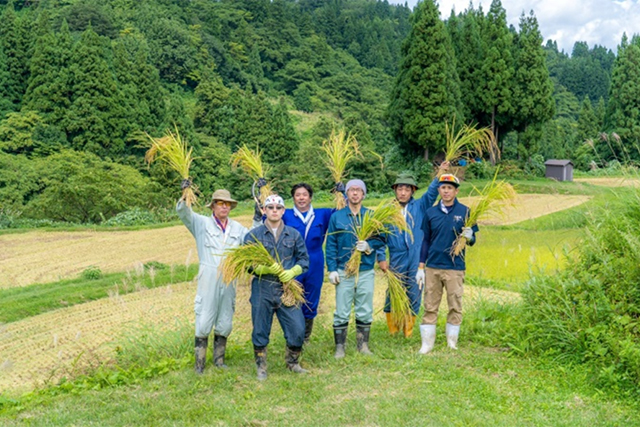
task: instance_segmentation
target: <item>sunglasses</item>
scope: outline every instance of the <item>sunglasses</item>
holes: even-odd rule
[[[231,207],[231,203],[226,201],[216,201],[215,204],[216,206],[223,207]]]
[[[265,209],[272,210],[280,210],[284,209],[284,207],[277,205],[279,206],[269,205],[265,207],[267,208]]]

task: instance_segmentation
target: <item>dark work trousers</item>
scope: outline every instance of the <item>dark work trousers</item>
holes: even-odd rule
[[[253,329],[252,338],[254,348],[262,349],[268,345],[273,319],[275,313],[283,331],[287,346],[294,349],[299,349],[303,346],[305,327],[305,320],[301,307],[286,307],[281,303],[282,289],[281,283],[277,280],[277,276],[268,275],[252,279],[252,290],[250,299]]]

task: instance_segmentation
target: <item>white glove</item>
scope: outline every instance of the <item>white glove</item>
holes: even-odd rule
[[[415,279],[419,286],[419,289],[422,289],[424,285],[425,281],[425,273],[424,269],[418,269],[416,273]]]
[[[473,232],[472,228],[468,227],[463,227],[461,235],[468,241],[472,240],[474,232]]]
[[[331,284],[336,285],[340,283],[339,273],[337,271],[333,271],[329,273],[329,280]]]
[[[358,251],[367,253],[367,254],[371,252],[371,248],[367,241],[363,240],[359,241],[358,241],[356,245],[356,248]]]

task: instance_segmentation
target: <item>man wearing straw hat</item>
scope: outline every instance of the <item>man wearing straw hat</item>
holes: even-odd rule
[[[425,354],[429,352],[434,348],[436,333],[436,325],[439,307],[442,297],[443,287],[446,291],[449,310],[447,315],[446,334],[448,348],[457,349],[457,344],[462,318],[462,300],[465,269],[464,251],[457,256],[452,253],[454,243],[459,236],[463,236],[467,241],[467,245],[472,246],[475,242],[475,234],[478,230],[477,224],[472,227],[464,227],[470,208],[458,202],[457,197],[460,184],[458,178],[451,174],[444,174],[439,179],[438,191],[441,198],[440,202],[427,210],[422,226],[424,235],[420,257],[420,263],[426,263],[425,310],[420,328],[422,345],[418,353]]]
[[[288,369],[296,373],[308,372],[300,366],[299,361],[304,341],[304,316],[299,306],[285,306],[282,301],[283,291],[283,284],[306,272],[309,267],[309,259],[303,238],[297,230],[284,224],[282,220],[285,207],[283,199],[278,194],[271,194],[265,199],[264,206],[266,217],[264,224],[254,229],[245,236],[245,243],[260,242],[281,265],[285,271],[277,275],[273,266],[257,266],[253,271],[254,276],[251,286],[251,314],[253,327],[252,336],[258,380],[267,379],[267,349],[274,314],[276,314],[284,334],[286,342],[285,360]]]
[[[394,336],[401,327],[405,337],[410,337],[413,331],[413,327],[422,302],[422,290],[425,280],[424,264],[420,264],[419,260],[423,237],[422,224],[426,212],[434,203],[438,196],[438,177],[443,174],[449,166],[449,162],[443,162],[440,166],[438,173],[421,198],[417,200],[412,197],[418,188],[415,178],[411,173],[400,173],[391,187],[395,193],[396,199],[401,206],[403,214],[412,233],[407,232],[396,229],[387,237],[387,246],[389,250],[389,261],[386,260],[385,247],[378,251],[378,262],[381,269],[385,271],[389,268],[400,275],[411,304],[413,315],[399,325],[393,320],[388,291],[386,297],[384,309],[386,316],[389,332]]]
[[[213,193],[211,201],[207,206],[212,210],[212,216],[206,216],[195,213],[182,199],[177,203],[176,209],[179,217],[196,240],[199,262],[198,283],[194,306],[195,314],[195,372],[202,375],[205,365],[208,338],[213,328],[214,332],[213,351],[213,359],[215,367],[226,368],[225,357],[227,338],[231,332],[235,303],[235,286],[223,282],[218,270],[225,250],[242,245],[248,229],[229,217],[229,212],[237,206],[237,201],[231,198],[229,191],[221,188]],[[192,184],[190,180],[184,180],[182,184],[183,190]]]
[[[336,306],[334,317],[335,358],[341,359],[345,356],[347,330],[352,306],[355,307],[357,349],[360,353],[368,355],[372,354],[368,346],[373,313],[374,267],[376,256],[375,251],[384,246],[384,238],[380,236],[364,241],[358,241],[354,233],[354,227],[362,222],[362,217],[369,210],[361,205],[366,195],[366,185],[362,180],[354,179],[346,183],[347,206],[335,212],[330,218],[326,246],[326,259],[330,282],[336,286]],[[344,269],[354,249],[363,253],[359,270],[355,275],[347,276]]]

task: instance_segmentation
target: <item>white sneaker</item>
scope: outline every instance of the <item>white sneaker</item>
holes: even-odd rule
[[[436,335],[436,325],[420,325],[420,331],[422,342],[422,346],[419,351],[420,354],[426,354],[431,351],[434,347]]]
[[[460,329],[460,325],[452,325],[448,323],[446,325],[446,331],[447,341],[448,347],[454,350],[458,350],[457,343]]]

